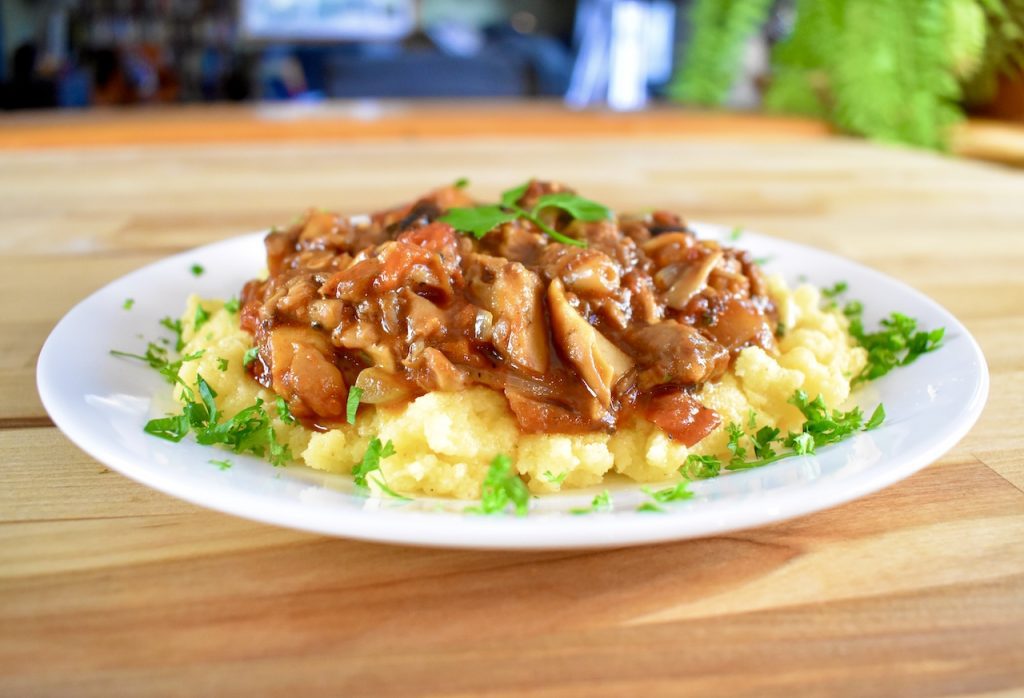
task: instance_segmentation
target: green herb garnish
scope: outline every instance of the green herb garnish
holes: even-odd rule
[[[741,238],[743,233],[743,229],[737,226],[733,228],[727,236],[730,241],[736,241]]]
[[[243,368],[247,368],[258,357],[259,353],[258,347],[253,347],[247,349],[243,357]]]
[[[679,473],[685,478],[690,480],[697,479],[706,479],[715,477],[720,474],[721,466],[720,458],[710,455],[704,455],[690,454],[684,463],[679,469]]]
[[[570,473],[567,471],[556,475],[549,470],[543,473],[542,476],[547,482],[558,485],[561,485]]]
[[[269,416],[264,408],[262,399],[257,399],[255,404],[244,409],[231,418],[223,421],[215,402],[217,394],[201,375],[197,375],[196,383],[200,401],[196,401],[193,393],[188,387],[182,397],[185,404],[181,415],[151,420],[143,427],[146,433],[174,442],[180,441],[190,431],[194,432],[198,444],[205,445],[222,444],[235,453],[248,453],[267,458],[274,466],[281,466],[293,459],[290,448],[278,441]]]
[[[742,427],[734,423],[728,424],[729,443],[728,448],[734,454],[725,468],[729,470],[741,470],[759,467],[795,455],[806,455],[815,453],[818,448],[844,440],[859,432],[877,428],[885,419],[885,409],[880,403],[866,422],[859,406],[847,411],[829,409],[820,395],[811,401],[803,390],[797,390],[789,401],[801,411],[805,419],[800,432],[791,432],[783,437],[778,429],[765,426],[753,433],[747,434]],[[754,458],[746,460],[748,449],[740,443],[744,440],[751,445]]]
[[[202,306],[197,304],[193,321],[194,331],[198,333],[199,329],[210,319],[210,315]]]
[[[369,443],[360,463],[353,467],[352,472],[355,484],[360,487],[367,487],[366,477],[370,473],[380,469],[380,463],[381,459],[389,457],[395,453],[393,445],[390,440],[383,444],[381,443],[380,439],[375,437]]]
[[[895,368],[913,363],[920,355],[941,348],[945,328],[930,330],[918,330],[918,320],[894,311],[880,322],[881,328],[874,332],[866,332],[863,323],[863,304],[859,301],[848,301],[843,308],[843,314],[849,319],[849,333],[868,353],[867,365],[852,381],[853,385],[882,377]],[[848,283],[841,281],[822,291],[823,296],[832,300],[825,307],[832,308],[837,307],[837,298],[848,290]]]
[[[362,388],[356,387],[352,387],[349,391],[346,407],[346,420],[350,425],[354,425],[359,403],[363,392]]]
[[[467,508],[466,512],[490,515],[504,512],[509,504],[513,505],[516,514],[523,517],[528,513],[530,494],[526,486],[513,469],[511,459],[503,454],[499,454],[494,457],[482,485],[480,506]]]
[[[205,350],[199,350],[193,353],[171,360],[167,349],[150,341],[145,351],[142,355],[112,349],[109,353],[114,356],[139,360],[144,362],[161,374],[167,382],[173,384],[180,381],[178,374],[184,362],[197,360],[204,354]]]
[[[386,494],[393,498],[405,501],[412,501],[412,498],[399,494],[387,485],[382,479],[371,476],[372,481]]]
[[[218,370],[222,372],[227,370],[229,365],[229,361],[225,358],[221,357],[217,357],[217,362]]]
[[[132,309],[135,303],[134,299],[130,298],[126,298],[123,303],[123,309],[127,311]]]
[[[233,297],[225,302],[223,307],[228,313],[234,314],[238,312],[240,307],[240,302],[237,297]]]
[[[212,459],[208,461],[209,463],[217,466],[221,471],[226,470],[232,467],[232,462],[227,459]]]
[[[201,276],[204,272],[204,267],[198,264],[193,264],[190,268],[192,275],[197,277]]]
[[[278,396],[275,401],[275,405],[278,416],[285,424],[292,425],[296,423],[296,420],[291,413],[288,405],[284,398]]]
[[[457,189],[463,189],[469,186],[470,182],[468,178],[464,177],[460,177],[453,183],[453,187]]]
[[[180,319],[174,319],[170,317],[164,317],[159,321],[160,325],[173,332],[176,337],[175,346],[175,350],[180,352],[184,346],[184,341],[182,336],[183,332],[182,324]]]
[[[500,204],[483,205],[469,208],[452,208],[438,220],[448,223],[458,230],[469,233],[479,239],[498,226],[522,218],[531,222],[553,239],[561,243],[586,248],[586,242],[569,237],[547,225],[538,216],[546,208],[557,208],[567,213],[575,219],[585,221],[597,221],[612,218],[610,210],[598,203],[568,192],[558,192],[540,196],[533,208],[527,211],[517,203],[529,187],[528,182],[502,193]]]
[[[637,513],[638,512],[664,513],[665,509],[659,506],[653,502],[648,501],[639,505],[636,509]]]
[[[612,507],[612,503],[611,496],[608,490],[604,491],[594,496],[589,506],[569,509],[570,513],[576,515],[581,515],[606,511],[610,511]]]
[[[913,362],[921,355],[935,350],[941,347],[945,328],[938,328],[930,331],[917,329],[917,320],[897,312],[892,312],[888,318],[881,321],[882,329],[869,333],[865,332],[861,316],[861,309],[859,305],[848,304],[844,311],[850,319],[850,333],[868,352],[867,364],[861,373],[853,379],[853,384],[874,380],[886,374],[896,367],[905,366]]]

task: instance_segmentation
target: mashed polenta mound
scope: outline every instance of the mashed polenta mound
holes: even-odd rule
[[[500,453],[509,455],[533,492],[548,493],[600,484],[608,472],[618,473],[639,482],[661,482],[678,478],[678,470],[691,453],[729,458],[727,425],[732,422],[746,424],[753,411],[758,428],[766,426],[798,431],[804,420],[798,409],[787,401],[798,388],[813,397],[819,394],[830,408],[837,408],[849,398],[852,378],[865,367],[867,355],[849,335],[847,321],[838,311],[822,309],[819,289],[805,284],[791,291],[781,276],[768,279],[769,292],[779,311],[779,322],[785,329],[775,356],[756,346],[744,349],[721,380],[706,384],[697,396],[701,403],[721,414],[723,424],[690,449],[670,438],[660,427],[639,418],[612,434],[521,434],[503,395],[487,387],[474,387],[458,392],[431,392],[397,408],[364,406],[355,425],[344,425],[326,432],[314,432],[298,424],[286,424],[270,409],[276,434],[307,467],[349,475],[373,438],[392,442],[396,453],[380,461],[381,474],[388,487],[400,493],[475,499],[492,459]],[[260,399],[272,406],[276,396],[251,378],[242,365],[253,338],[239,327],[239,315],[224,309],[224,302],[191,296],[182,319],[185,355],[203,350],[201,358],[183,363],[178,377],[193,386],[199,373],[217,393],[217,407],[229,417]],[[194,324],[198,304],[210,315],[197,332]],[[368,479],[371,490],[379,488],[373,477]],[[180,401],[183,391],[179,385],[176,394]]]

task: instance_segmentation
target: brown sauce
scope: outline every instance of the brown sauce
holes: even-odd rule
[[[444,187],[404,207],[376,213],[368,221],[312,210],[287,229],[270,233],[266,239],[268,279],[248,281],[242,292],[242,325],[255,339],[260,358],[249,366],[254,378],[288,401],[292,414],[320,430],[343,421],[350,387],[360,387],[362,404],[400,405],[426,393],[483,385],[503,392],[522,431],[556,433],[610,431],[639,413],[688,446],[698,442],[720,423],[720,417],[693,398],[700,385],[720,378],[740,349],[755,344],[773,351],[777,315],[757,266],[744,251],[697,239],[678,216],[664,212],[597,222],[573,221],[567,214],[551,215],[546,224],[588,245],[584,248],[558,243],[525,219],[503,224],[478,240],[436,220],[449,208],[474,205],[460,189]],[[534,181],[521,198],[525,208],[545,193],[567,190],[564,186]]]

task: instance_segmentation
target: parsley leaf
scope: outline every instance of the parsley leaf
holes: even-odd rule
[[[902,313],[894,312],[880,322],[881,328],[874,332],[866,332],[863,323],[863,304],[858,301],[848,301],[842,309],[849,322],[849,333],[868,353],[868,360],[864,369],[851,381],[854,385],[882,377],[895,368],[913,363],[920,355],[941,348],[945,329],[939,328],[930,331],[918,329],[918,321]],[[840,281],[830,288],[821,290],[824,297],[833,299],[826,307],[836,307],[836,298],[848,290],[848,283]]]
[[[884,422],[885,414],[884,407],[879,403],[866,424],[860,407],[855,407],[848,411],[830,410],[820,395],[811,401],[804,391],[797,389],[789,401],[799,409],[805,419],[800,432],[791,432],[782,438],[778,429],[765,426],[753,434],[745,434],[739,425],[731,424],[727,427],[730,439],[729,448],[734,455],[725,468],[729,470],[741,470],[755,468],[795,455],[806,455],[815,453],[818,448],[844,440],[858,432],[876,428]],[[752,444],[754,459],[745,460],[747,449],[739,444],[744,437]]]
[[[610,511],[612,507],[612,503],[611,496],[608,490],[604,491],[594,496],[589,506],[585,507],[573,508],[569,510],[571,514],[577,515],[581,515],[606,511]]]
[[[245,353],[243,357],[243,368],[247,368],[258,357],[259,351],[258,347],[255,346],[248,349]]]
[[[676,501],[681,501],[691,499],[694,495],[688,488],[690,484],[688,480],[682,480],[674,486],[655,491],[644,487],[644,491],[651,496],[654,501],[660,504]]]
[[[727,236],[730,241],[736,241],[741,238],[743,233],[743,229],[738,226],[733,228]]]
[[[144,428],[144,432],[163,439],[176,443],[181,441],[188,433],[190,429],[189,421],[185,414],[163,418],[159,418],[148,421]]]
[[[182,337],[183,327],[180,319],[173,319],[170,317],[164,317],[159,321],[160,325],[172,331],[176,336],[175,349],[180,352],[184,346],[184,342]]]
[[[684,464],[679,469],[680,474],[685,478],[690,479],[707,479],[719,475],[721,468],[720,458],[710,455],[689,454]]]
[[[643,503],[636,508],[636,512],[641,512],[664,513],[666,510],[653,502],[648,501]]]
[[[501,194],[501,204],[506,207],[515,209],[519,208],[518,203],[529,187],[530,182],[528,181],[520,185],[505,191]]]
[[[532,215],[537,215],[541,210],[551,207],[558,208],[568,213],[575,219],[585,221],[596,221],[610,219],[612,215],[610,210],[601,204],[569,192],[556,192],[539,197],[532,211]]]
[[[511,459],[503,454],[498,454],[493,459],[482,484],[480,506],[467,508],[467,512],[489,515],[504,512],[509,504],[513,505],[515,512],[518,516],[524,516],[528,513],[530,494],[524,482],[513,469]]]
[[[586,242],[572,238],[545,224],[538,215],[545,208],[559,208],[578,220],[591,221],[604,220],[612,217],[611,211],[602,205],[569,192],[557,192],[540,196],[531,212],[519,206],[519,201],[528,189],[531,182],[527,182],[502,193],[500,204],[490,204],[467,208],[452,208],[438,219],[451,225],[458,230],[469,233],[479,239],[501,224],[523,218],[531,222],[553,239],[564,244],[586,248]]]
[[[167,349],[157,344],[149,342],[143,355],[115,350],[109,350],[111,355],[124,358],[130,358],[142,361],[146,363],[161,374],[167,382],[173,384],[180,381],[178,374],[183,363],[196,360],[204,354],[205,350],[200,350],[171,361]]]
[[[217,362],[218,370],[222,372],[226,371],[228,369],[229,363],[227,359],[222,357],[217,357]]]
[[[375,437],[370,442],[366,450],[360,463],[353,467],[352,472],[355,484],[360,487],[367,487],[366,478],[369,473],[380,469],[380,463],[381,459],[389,457],[395,453],[393,445],[390,440],[382,445],[380,439]]]
[[[234,314],[238,312],[240,308],[240,302],[237,297],[233,297],[225,302],[223,307],[228,313]]]
[[[205,271],[204,267],[198,264],[193,264],[190,268],[192,275],[198,277],[202,275]]]
[[[360,400],[363,393],[363,389],[358,387],[353,386],[350,390],[348,395],[346,407],[346,420],[349,425],[354,425]]]
[[[194,331],[198,332],[201,327],[208,322],[210,315],[201,305],[197,305],[193,321]]]
[[[227,459],[212,459],[208,461],[209,463],[217,466],[221,471],[226,470],[232,467],[232,462]]]
[[[396,492],[385,483],[382,479],[370,476],[371,478],[376,485],[386,494],[393,498],[406,501],[412,501],[412,498],[400,494]]]
[[[463,189],[469,186],[470,182],[468,178],[464,177],[460,177],[453,183],[453,187],[457,189]]]
[[[275,405],[278,416],[285,424],[292,425],[296,423],[296,420],[291,413],[288,405],[284,398],[277,396],[275,401]]]
[[[438,219],[449,224],[458,230],[470,233],[478,239],[483,238],[490,231],[502,224],[516,220],[520,214],[516,212],[510,212],[497,205],[489,205],[472,208],[453,208]]]
[[[127,311],[127,310],[131,310],[135,303],[134,299],[130,298],[126,298],[123,303],[123,309]]]
[[[543,472],[542,477],[548,482],[554,484],[561,485],[565,480],[569,474],[568,470],[555,476],[550,470]]]

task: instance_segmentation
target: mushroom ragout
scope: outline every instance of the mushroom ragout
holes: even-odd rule
[[[698,442],[720,424],[720,417],[694,397],[702,385],[720,378],[743,347],[757,345],[774,352],[777,314],[760,271],[748,252],[696,238],[679,216],[665,212],[585,221],[558,207],[535,208],[542,196],[572,191],[560,184],[531,181],[515,202],[516,210],[535,211],[534,217],[512,217],[476,239],[440,219],[450,210],[475,204],[458,186],[439,189],[410,204],[358,219],[312,210],[287,229],[270,233],[266,239],[268,278],[248,282],[243,289],[241,324],[255,339],[259,357],[248,368],[255,379],[285,399],[293,415],[321,431],[344,421],[350,387],[360,388],[359,402],[378,406],[401,405],[426,393],[482,385],[503,393],[521,431],[551,433],[610,432],[639,414],[688,447]],[[551,237],[552,230],[578,243],[568,244]]]

